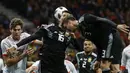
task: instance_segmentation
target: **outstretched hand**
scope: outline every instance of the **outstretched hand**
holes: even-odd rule
[[[117,29],[127,34],[128,34],[130,30],[129,29],[130,27],[125,24],[118,24],[117,27]]]
[[[11,57],[14,57],[19,54],[19,51],[16,50],[16,48],[12,47],[6,50],[7,54]]]
[[[29,56],[33,54],[35,51],[35,50],[31,48],[26,50],[26,54]]]

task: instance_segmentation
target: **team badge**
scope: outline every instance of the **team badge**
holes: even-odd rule
[[[88,62],[91,62],[92,60],[91,56],[89,59],[88,57]]]

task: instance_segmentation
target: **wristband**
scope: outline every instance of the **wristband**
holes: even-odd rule
[[[120,70],[125,70],[127,68],[124,66],[120,66]]]

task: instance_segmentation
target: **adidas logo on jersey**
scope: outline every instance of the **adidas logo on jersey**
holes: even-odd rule
[[[114,58],[114,56],[109,57],[112,58]]]

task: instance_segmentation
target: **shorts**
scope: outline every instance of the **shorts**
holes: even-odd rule
[[[64,66],[65,67],[60,67],[60,68],[56,66],[54,67],[48,67],[43,64],[41,60],[40,64],[41,63],[39,67],[40,67],[39,71],[40,70],[39,72],[44,73],[68,73],[66,67]]]
[[[45,69],[41,69],[41,73],[68,73],[67,70],[62,70],[56,71],[57,70],[53,71],[52,71]]]
[[[102,56],[102,60],[107,60],[112,62],[112,64],[120,64],[121,60],[121,53],[119,52],[111,51],[111,52],[110,56]],[[107,50],[102,50],[105,51]],[[102,53],[104,53],[103,51]],[[106,52],[106,54],[107,54],[107,53]]]
[[[125,47],[121,39],[119,34],[117,33],[119,32],[112,34],[109,36],[109,39],[107,49],[103,49],[102,52],[102,58],[108,58],[112,60],[112,64],[120,64],[121,63],[121,59],[123,48]]]

